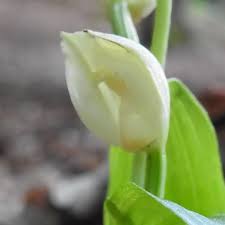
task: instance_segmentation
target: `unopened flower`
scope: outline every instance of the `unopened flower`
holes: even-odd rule
[[[135,23],[136,22],[140,21],[141,19],[151,14],[151,12],[155,9],[156,5],[156,0],[126,0],[128,4],[129,9],[133,19],[134,19]]]
[[[69,91],[72,102],[84,124],[97,136],[109,143],[121,146],[129,151],[136,151],[144,148],[149,145],[160,145],[166,141],[168,131],[169,115],[169,91],[167,81],[162,68],[155,58],[149,51],[139,44],[135,42],[119,36],[108,34],[100,33],[88,30],[71,34],[62,32],[62,47],[66,58],[65,62],[66,68],[66,78]]]

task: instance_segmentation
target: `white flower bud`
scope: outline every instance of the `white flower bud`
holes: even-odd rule
[[[151,14],[151,12],[155,9],[157,0],[126,0],[128,4],[129,9],[133,19],[134,19],[135,22],[138,22],[143,18]]]
[[[137,151],[149,145],[157,144],[158,145],[164,144],[167,138],[169,118],[169,90],[166,78],[160,65],[156,59],[146,48],[135,42],[119,36],[89,31],[85,31],[72,34],[62,32],[62,47],[66,57],[65,63],[66,67],[66,78],[68,87],[72,102],[84,124],[97,136],[109,143],[121,146],[129,151]]]

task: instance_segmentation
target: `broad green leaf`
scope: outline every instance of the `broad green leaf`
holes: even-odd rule
[[[106,202],[106,209],[114,222],[118,225],[225,225],[225,222],[222,220],[209,219],[203,216],[192,211],[190,211],[182,207],[175,203],[165,200],[160,199],[153,195],[140,188],[134,184],[130,183],[115,192]]]
[[[132,166],[133,158],[134,154],[130,153],[127,152],[118,147],[114,147],[112,146],[110,150],[109,161],[110,166],[109,173],[109,181],[108,194],[110,194],[112,193],[118,188],[131,180],[132,172]]]
[[[144,187],[145,183],[146,157],[146,153],[141,152],[139,153],[133,153],[127,152],[124,150],[118,147],[111,147],[109,161],[110,161],[109,182],[108,194],[111,194],[118,188],[122,185],[126,184],[128,182],[133,182],[137,184],[142,187]]]
[[[190,91],[179,80],[169,80],[171,99],[171,114],[170,127],[167,148],[167,177],[165,194],[165,198],[181,205],[186,208],[197,212],[207,216],[213,216],[221,213],[225,213],[225,189],[221,165],[218,150],[218,144],[214,129],[207,114]]]
[[[131,181],[133,160],[134,154],[129,153],[118,147],[111,146],[110,150],[109,159],[109,178],[108,191],[107,196],[109,196],[117,190],[122,186],[130,181]],[[104,224],[107,225],[111,225],[115,224],[113,220],[110,217],[108,213],[108,209],[107,211],[104,205]]]

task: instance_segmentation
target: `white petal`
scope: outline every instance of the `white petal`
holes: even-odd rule
[[[118,128],[113,119],[106,104],[96,83],[92,81],[90,67],[83,58],[83,54],[85,55],[84,51],[82,55],[77,48],[77,44],[82,43],[74,41],[74,35],[72,39],[68,39],[62,43],[65,55],[66,55],[66,60],[65,64],[66,68],[66,79],[71,99],[81,119],[88,128],[96,135],[110,143],[119,144]],[[69,38],[68,34],[64,34],[64,39]],[[88,45],[88,41],[86,44]]]
[[[129,113],[138,115],[144,122],[147,126],[142,126],[140,120],[140,126],[135,128],[143,133],[149,133],[145,137],[149,143],[156,141],[162,141],[158,138],[166,139],[168,130],[169,116],[170,101],[168,84],[165,75],[161,66],[152,54],[147,49],[132,41],[115,35],[107,34],[97,32],[89,31],[89,33],[96,37],[110,41],[112,45],[120,47],[120,52],[118,49],[108,66],[110,68],[116,72],[118,78],[124,81],[127,89],[126,94],[123,98],[121,105],[124,109],[121,111],[120,126],[121,138],[132,141],[129,132],[133,132],[129,127],[129,123],[133,123],[129,117]],[[108,48],[108,55],[112,55],[112,48]],[[107,49],[105,45],[103,49]],[[130,116],[131,119],[134,116]],[[129,135],[129,138],[125,137]],[[134,137],[132,138],[136,139],[138,138]]]

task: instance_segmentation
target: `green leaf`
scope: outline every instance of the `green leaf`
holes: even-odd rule
[[[112,197],[106,200],[106,209],[111,217],[115,224],[120,225],[225,225],[225,222],[222,220],[209,219],[201,215],[194,212],[188,210],[182,207],[175,203],[165,200],[163,200],[147,192],[134,184],[130,183],[113,194]]]
[[[110,149],[109,162],[109,178],[108,191],[107,196],[111,196],[112,194],[122,186],[132,180],[132,171],[134,155],[135,154],[129,153],[118,147],[113,146],[112,145]],[[104,205],[104,224],[107,225],[113,225],[114,223],[108,212],[108,211]]]
[[[126,152],[126,151],[118,147],[111,146],[113,147],[110,148],[109,163],[110,167],[109,172],[109,182],[108,193],[109,195],[113,193],[116,189],[130,181],[132,176],[132,167],[134,154]]]
[[[179,80],[171,80],[169,81],[171,96],[171,114],[170,127],[167,148],[167,178],[166,183],[165,198],[177,203],[184,207],[202,214],[206,216],[213,216],[221,213],[225,213],[225,189],[221,165],[218,150],[218,145],[216,135],[213,127],[207,114],[193,95]]]
[[[109,175],[109,181],[108,194],[111,194],[118,188],[122,185],[126,184],[128,182],[133,182],[137,184],[142,187],[144,187],[145,183],[146,161],[146,153],[141,152],[139,153],[131,153],[126,151],[119,147],[115,147],[113,145],[110,149],[109,162],[110,166]]]

